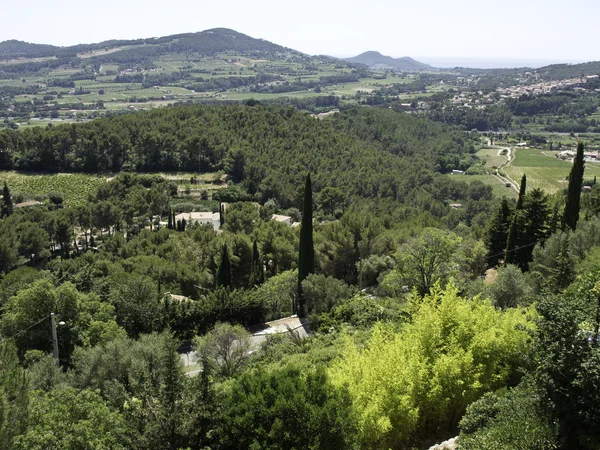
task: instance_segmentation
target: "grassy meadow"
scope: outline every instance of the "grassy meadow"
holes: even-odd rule
[[[517,149],[515,155],[513,162],[501,171],[518,183],[524,173],[527,175],[527,184],[528,188],[540,188],[551,194],[561,191],[567,187],[568,183],[566,177],[569,175],[572,165],[571,161],[564,161],[555,157],[556,152],[548,151],[542,151],[535,149]],[[600,163],[592,163],[586,162],[585,167],[584,180],[592,179],[595,176],[600,176]]]

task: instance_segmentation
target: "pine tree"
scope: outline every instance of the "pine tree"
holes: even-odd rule
[[[252,252],[251,268],[249,280],[249,286],[255,286],[262,283],[264,280],[264,271],[259,252],[257,242],[254,240]]]
[[[223,287],[227,288],[231,287],[231,265],[228,250],[226,244],[223,244],[222,255],[220,264],[218,268],[217,277],[216,283],[218,287]]]
[[[519,234],[523,225],[523,218],[521,212],[526,192],[526,175],[524,174],[522,178],[519,193],[519,195],[516,208],[512,218],[507,237],[504,261],[505,265],[515,263],[517,259],[517,255],[515,250],[518,246],[519,241],[521,240]]]
[[[507,200],[503,197],[501,204],[496,213],[490,222],[487,231],[486,242],[488,250],[488,262],[492,267],[496,265],[499,258],[503,255],[507,245],[508,232],[511,222],[511,210]]]
[[[6,217],[12,214],[13,209],[13,205],[9,188],[5,181],[3,189],[2,208],[0,217]]]
[[[575,230],[578,222],[580,209],[580,196],[582,187],[584,171],[584,146],[582,142],[578,143],[577,151],[569,177],[568,191],[562,223],[563,230],[570,229]]]
[[[310,173],[306,177],[304,196],[303,212],[301,225],[299,253],[298,276],[298,298],[299,300],[297,313],[300,318],[306,316],[305,303],[302,292],[302,281],[310,274],[314,273],[314,250],[313,235],[312,212],[312,191]]]

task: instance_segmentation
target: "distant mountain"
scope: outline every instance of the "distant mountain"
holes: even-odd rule
[[[256,39],[233,30],[222,28],[216,28],[195,33],[188,33],[155,38],[148,38],[132,40],[111,40],[93,44],[81,44],[68,47],[58,47],[49,45],[31,44],[15,40],[0,42],[0,58],[5,59],[19,57],[74,57],[79,53],[89,52],[107,49],[124,48],[121,50],[100,56],[102,62],[114,61],[119,62],[129,61],[134,62],[171,53],[181,53],[190,52],[203,54],[208,56],[230,51],[238,54],[261,55],[274,55],[278,53],[293,53],[301,55],[301,53],[261,39]]]
[[[374,51],[368,51],[351,58],[345,58],[346,61],[354,63],[359,63],[364,64],[371,68],[387,68],[385,67],[401,70],[425,70],[433,68],[432,66],[417,61],[409,57],[393,58],[389,56],[382,55],[381,53]]]
[[[51,45],[37,44],[33,44],[16,40],[10,40],[6,41],[0,42],[0,58],[26,57],[47,56],[61,50],[60,47],[56,47]]]

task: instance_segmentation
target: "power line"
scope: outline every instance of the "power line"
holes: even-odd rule
[[[546,238],[542,238],[537,241],[518,247],[515,248],[511,250],[505,251],[504,252],[489,256],[488,259],[504,255],[507,253],[513,252],[518,250],[532,246],[546,240]]]
[[[48,315],[37,322],[22,330],[11,336],[0,341],[0,344],[2,344],[6,341],[12,339],[37,325],[43,321],[48,319],[49,317]]]

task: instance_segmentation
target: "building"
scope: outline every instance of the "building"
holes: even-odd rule
[[[219,230],[221,225],[220,220],[220,213],[204,212],[184,212],[186,213],[181,213],[175,216],[175,222],[185,220],[186,222],[186,227],[194,224],[209,224],[213,226],[214,230]]]
[[[283,223],[289,226],[293,225],[292,224],[292,218],[289,216],[274,214],[273,214],[270,219],[274,221]]]

